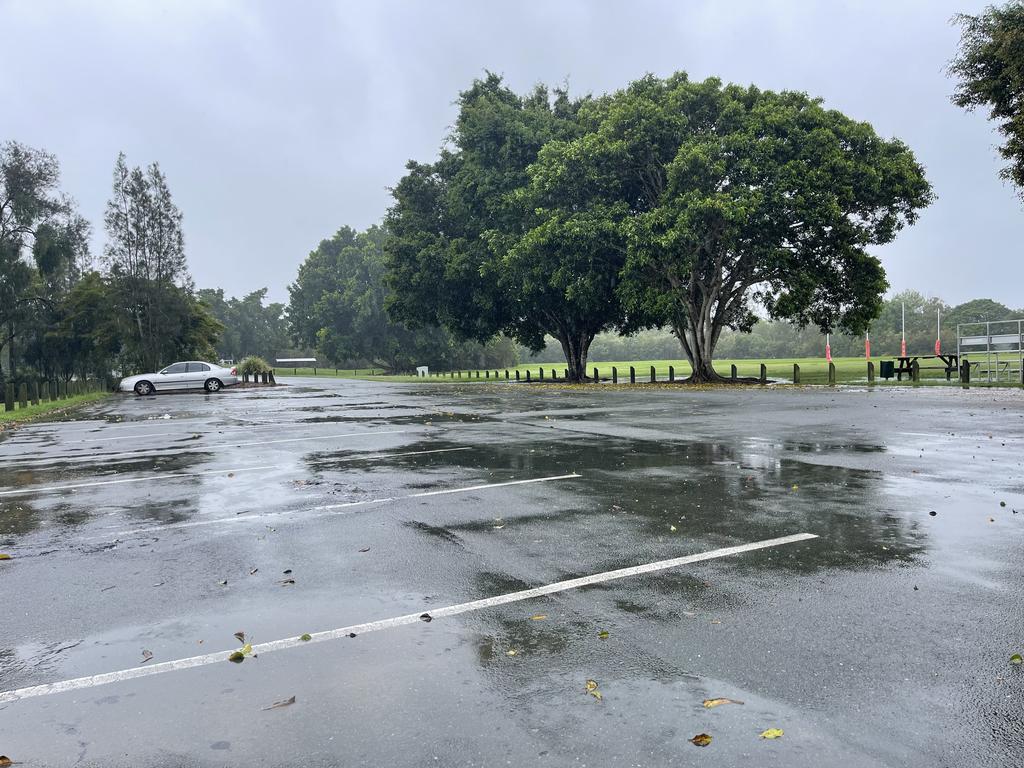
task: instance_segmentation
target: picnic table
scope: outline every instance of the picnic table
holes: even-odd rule
[[[959,367],[959,356],[955,353],[948,354],[903,356],[897,356],[898,363],[895,369],[898,381],[902,381],[902,376],[904,373],[911,376],[913,363],[920,360],[938,359],[942,361],[943,366],[930,366],[933,368],[944,369],[946,373],[946,380],[949,381],[953,373],[958,373]]]

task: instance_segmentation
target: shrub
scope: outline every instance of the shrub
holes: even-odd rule
[[[242,360],[237,366],[237,371],[239,375],[249,375],[260,374],[271,370],[269,365],[263,358],[256,356],[249,356]]]

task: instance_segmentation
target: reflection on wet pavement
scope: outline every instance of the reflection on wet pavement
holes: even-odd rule
[[[133,667],[145,648],[160,662],[233,647],[233,632],[243,629],[258,642],[412,613],[625,567],[806,531],[822,538],[612,582],[353,639],[276,653],[235,665],[172,673],[0,706],[0,751],[33,764],[160,765],[171,754],[185,764],[283,764],[406,764],[487,765],[495,755],[512,764],[684,764],[694,732],[714,732],[718,764],[817,766],[968,764],[979,753],[996,766],[1016,766],[1024,749],[1017,710],[1024,682],[1006,663],[1024,636],[1019,554],[1024,538],[1024,417],[1017,392],[666,390],[632,392],[493,385],[409,385],[297,380],[277,389],[114,400],[58,423],[33,425],[0,436],[0,553],[0,588],[9,620],[0,622],[0,691]],[[250,713],[294,693],[299,699],[264,730],[248,727]],[[746,704],[707,712],[699,703],[708,696],[736,697]],[[776,724],[787,732],[778,744],[758,744],[756,733]],[[575,473],[581,477],[529,485],[492,485]],[[452,495],[409,498],[415,492],[489,486]],[[600,681],[601,703],[582,689],[589,678]],[[381,502],[323,513],[326,504]],[[181,745],[180,732],[195,733],[194,744]],[[147,738],[122,737],[126,724]]]

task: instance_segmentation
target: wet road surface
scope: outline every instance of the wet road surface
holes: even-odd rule
[[[0,752],[29,766],[499,766],[1024,766],[1024,670],[1007,663],[1024,645],[1024,400],[1018,390],[613,390],[497,385],[404,385],[320,379],[265,390],[117,399],[79,412],[75,420],[26,426],[0,436],[0,551],[13,559],[0,562]],[[462,605],[594,574],[597,582],[500,604]],[[609,571],[710,552],[712,558],[608,581]],[[818,537],[720,556],[715,550],[803,533]],[[240,630],[258,654],[230,664]],[[701,702],[719,696],[744,701],[706,709]],[[688,742],[699,732],[713,736],[708,748]],[[768,727],[785,730],[780,740],[758,738]],[[290,638],[283,648],[261,652],[261,644]],[[597,681],[600,700],[586,691],[587,680]],[[147,666],[160,674],[128,679]]]

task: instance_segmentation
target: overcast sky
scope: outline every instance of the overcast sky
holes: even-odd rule
[[[117,153],[123,149],[132,165],[160,161],[184,218],[188,259],[196,284],[238,295],[266,286],[272,299],[287,300],[287,285],[309,251],[343,224],[363,228],[381,220],[407,159],[432,160],[453,120],[456,94],[487,69],[501,73],[514,89],[567,81],[575,94],[612,90],[649,71],[663,76],[677,70],[765,88],[803,90],[909,144],[923,164],[939,198],[913,227],[879,251],[894,291],[912,287],[954,303],[985,295],[1015,307],[1024,306],[1024,206],[998,178],[997,135],[982,113],[968,114],[948,102],[953,85],[943,72],[959,38],[949,19],[957,11],[977,12],[985,3],[971,0],[892,0],[875,2],[730,0],[643,2],[538,1],[273,2],[209,0],[98,0],[90,3],[47,0],[0,0],[0,141],[12,139],[56,153],[63,169],[63,185],[94,225],[94,253],[103,251],[102,215]]]

